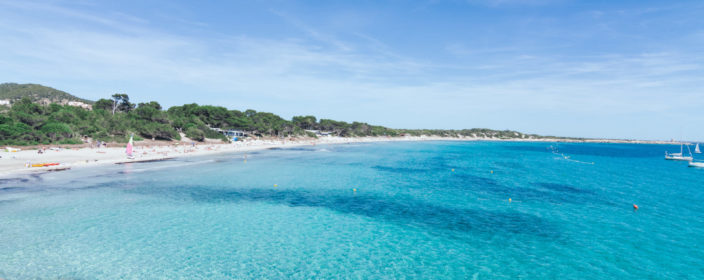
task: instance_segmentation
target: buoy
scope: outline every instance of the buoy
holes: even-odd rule
[[[353,188],[353,192],[356,192],[358,190],[355,188]]]
[[[279,185],[275,184],[274,183],[274,187],[277,187]]]
[[[491,170],[491,174],[495,173],[493,172],[495,171]]]
[[[510,198],[507,200],[510,202],[512,202],[512,199]]]
[[[456,169],[451,169],[452,172],[456,171],[454,170]]]
[[[633,208],[634,210],[638,210],[640,208],[635,204],[633,204]]]

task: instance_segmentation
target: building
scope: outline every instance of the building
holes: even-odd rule
[[[69,101],[67,104],[67,105],[76,107],[80,107],[87,110],[92,110],[92,106],[83,102],[77,101]]]
[[[236,139],[238,138],[247,136],[245,135],[247,134],[243,131],[237,130],[225,130],[220,128],[212,127],[211,128],[208,124],[208,128],[219,133],[221,133],[229,138],[237,140]]]
[[[304,130],[307,132],[315,134],[317,136],[331,136],[332,132],[328,132],[317,130]]]
[[[232,138],[237,137],[243,137],[247,134],[245,132],[238,130],[227,130],[222,133],[228,137]]]
[[[11,104],[10,100],[0,100],[0,105],[12,106],[11,105]]]

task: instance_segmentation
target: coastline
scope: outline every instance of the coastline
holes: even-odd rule
[[[592,139],[559,139],[555,138],[533,139],[506,139],[488,138],[421,136],[407,136],[403,137],[332,137],[310,138],[250,140],[232,143],[199,143],[193,146],[186,142],[168,142],[157,145],[153,143],[136,143],[134,147],[133,159],[128,159],[125,154],[125,148],[121,147],[49,149],[44,154],[40,154],[35,150],[25,150],[1,153],[0,164],[0,178],[6,178],[19,175],[86,168],[110,164],[121,164],[133,162],[149,162],[165,160],[175,158],[254,151],[275,148],[285,148],[316,145],[379,142],[418,141],[491,141],[514,142],[554,142],[577,143],[618,143],[641,144],[676,144],[680,142],[658,141],[624,140]],[[58,165],[47,167],[26,167],[29,165],[38,163],[58,163]]]

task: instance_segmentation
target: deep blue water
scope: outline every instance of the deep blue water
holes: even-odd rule
[[[400,142],[302,147],[248,153],[246,163],[242,154],[117,165],[0,180],[0,278],[11,279],[225,279],[229,278],[306,279],[376,279],[380,278],[471,279],[523,278],[528,279],[704,279],[704,169],[688,168],[686,163],[663,160],[664,150],[678,150],[675,146],[623,144],[558,144],[559,155],[549,149],[549,143],[473,142]]]

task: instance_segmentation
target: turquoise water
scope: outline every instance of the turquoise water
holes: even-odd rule
[[[248,153],[246,164],[241,154],[100,167],[9,179],[0,182],[0,279],[254,279],[377,279],[381,278],[470,279],[524,278],[529,279],[704,279],[704,169],[686,168],[686,163],[663,160],[664,150],[680,147],[657,145],[599,144],[560,144],[558,150],[570,159],[551,152],[548,143],[461,142],[400,142],[319,146]]]

